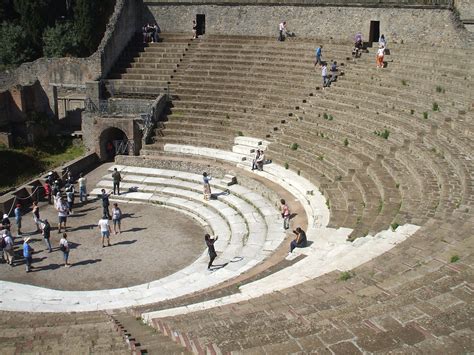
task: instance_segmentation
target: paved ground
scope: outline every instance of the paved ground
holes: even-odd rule
[[[33,239],[32,246],[35,250],[33,266],[36,268],[30,273],[26,274],[22,259],[17,261],[13,269],[5,264],[0,265],[0,279],[10,281],[63,290],[93,290],[124,287],[145,283],[169,275],[194,261],[205,249],[203,240],[204,228],[192,219],[180,213],[158,206],[119,203],[125,218],[122,222],[122,234],[111,237],[112,247],[102,248],[99,229],[97,223],[101,216],[102,209],[100,201],[94,200],[82,206],[78,205],[73,215],[68,218],[68,237],[73,246],[70,255],[71,268],[63,268],[62,254],[57,247],[61,236],[56,232],[57,214],[53,207],[41,202],[40,207],[41,218],[47,218],[54,225],[51,241],[55,251],[48,253],[40,234],[32,232],[35,230],[31,213],[26,214],[23,219],[23,231]],[[105,175],[110,164],[104,164],[88,175],[88,190],[92,190],[98,180]],[[22,238],[15,238],[18,251],[21,247]],[[13,227],[13,234],[16,235],[16,231]]]

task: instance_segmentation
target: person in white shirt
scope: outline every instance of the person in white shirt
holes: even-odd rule
[[[11,266],[13,265],[14,255],[14,243],[11,234],[8,230],[4,230],[3,234],[4,246],[3,250],[4,258],[9,265]]]
[[[321,65],[321,74],[323,81],[323,90],[327,85],[327,67],[326,62],[323,62]]]
[[[100,229],[102,237],[102,245],[103,249],[105,247],[104,243],[106,238],[107,240],[107,246],[111,246],[110,242],[110,238],[111,228],[109,222],[108,216],[104,215],[98,222],[98,226]]]
[[[277,40],[282,41],[284,41],[284,37],[283,32],[286,31],[286,21],[284,21],[279,24],[279,39]]]
[[[88,201],[87,200],[87,186],[86,188],[87,182],[87,178],[83,176],[83,173],[80,173],[80,178],[78,179],[79,189],[79,194],[80,202]]]
[[[67,239],[67,235],[65,232],[59,243],[60,247],[61,252],[62,250],[63,255],[63,259],[65,263],[64,267],[70,267],[70,265],[68,262],[69,253],[70,247]]]
[[[256,161],[257,167],[257,168],[259,171],[263,171],[263,167],[265,159],[264,151],[262,150],[260,150],[260,153]]]
[[[62,233],[61,232],[62,227],[64,227],[64,231],[66,231],[67,217],[69,213],[69,210],[67,205],[65,201],[60,197],[59,196],[59,200],[57,204],[58,218],[58,233]]]
[[[385,50],[384,46],[380,45],[378,50],[377,53],[376,61],[377,63],[377,68],[383,68],[384,66],[384,54]]]

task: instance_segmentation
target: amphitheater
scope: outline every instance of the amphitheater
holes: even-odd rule
[[[218,235],[216,268],[207,271],[208,254],[204,242],[196,260],[158,280],[121,288],[69,291],[0,280],[0,353],[81,354],[89,353],[212,354],[359,354],[468,354],[474,352],[474,141],[473,36],[465,19],[474,14],[469,2],[425,1],[293,1],[283,4],[262,0],[236,1],[160,1],[118,0],[109,28],[97,54],[78,63],[69,61],[61,70],[80,64],[84,74],[61,75],[67,88],[86,88],[87,99],[82,118],[82,137],[93,153],[104,159],[104,142],[125,134],[131,147],[126,155],[118,155],[91,191],[92,197],[112,187],[111,173],[115,167],[121,172],[123,194],[113,197],[122,204],[157,206],[188,216],[211,234]],[[294,235],[283,230],[278,204],[284,197],[296,215],[290,227],[302,226],[310,243],[288,255],[289,244]],[[323,91],[320,69],[314,65],[314,49],[322,44],[324,61],[339,63],[338,80]],[[137,31],[153,17],[162,26],[161,41],[144,45]],[[383,70],[375,67],[376,37],[383,33],[388,37],[388,52]],[[368,43],[360,58],[351,58],[352,38],[359,30]],[[285,19],[297,37],[277,42],[277,24]],[[202,197],[202,171],[210,172],[213,198],[206,202]],[[250,169],[256,148],[264,150],[267,161],[262,171]],[[196,13],[204,21],[199,38],[192,39],[191,24]],[[39,82],[51,84],[53,70],[48,67],[48,79],[38,73]],[[143,121],[144,108],[154,108]]]

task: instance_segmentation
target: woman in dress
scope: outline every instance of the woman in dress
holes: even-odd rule
[[[211,189],[209,181],[211,180],[211,178],[205,171],[203,174],[203,190],[204,198],[205,200],[209,200],[211,197]]]
[[[218,236],[215,237],[215,239],[211,238],[209,234],[206,234],[205,237],[205,241],[208,248],[208,251],[210,259],[208,266],[208,269],[210,269],[214,260],[217,256],[217,254],[215,250],[214,243],[218,240]]]

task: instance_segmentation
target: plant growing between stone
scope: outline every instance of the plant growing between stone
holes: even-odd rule
[[[440,111],[440,108],[437,102],[434,102],[432,105],[432,110],[435,111]]]
[[[345,138],[343,143],[346,148],[349,144],[349,142],[347,138]]]
[[[428,112],[424,111],[426,112],[423,112],[423,117],[424,119],[428,119]]]
[[[290,145],[290,149],[296,151],[298,149],[299,145],[298,143],[293,143]]]
[[[453,255],[452,257],[451,255],[450,262],[453,263],[454,263],[460,260],[460,257],[457,255]]]
[[[394,231],[399,227],[399,224],[395,222],[390,225],[393,232]]]
[[[343,271],[345,272],[341,272],[339,279],[341,281],[346,281],[350,279],[356,275],[351,271]]]
[[[284,165],[285,169],[289,169],[289,166],[288,162],[284,162],[286,163]]]
[[[387,139],[388,139],[388,138],[390,134],[390,132],[386,129],[383,130],[385,131],[374,131],[374,134],[382,138]]]

